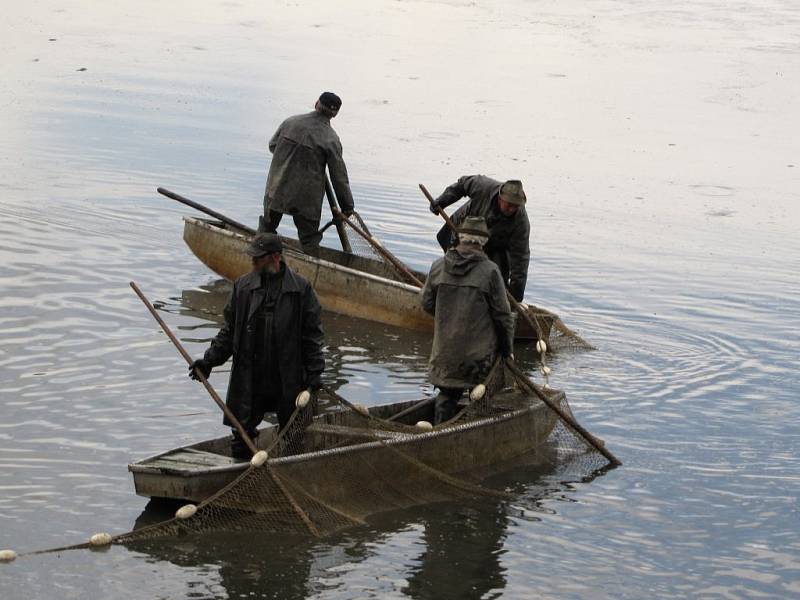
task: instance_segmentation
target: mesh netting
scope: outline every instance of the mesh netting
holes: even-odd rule
[[[550,463],[579,456],[587,474],[610,463],[536,394],[532,394],[522,385],[505,385],[517,376],[496,365],[482,390],[475,387],[454,418],[434,427],[420,418],[432,415],[432,399],[392,406],[392,415],[376,406],[371,411],[351,403],[328,388],[324,393],[341,409],[312,418],[313,403],[297,410],[290,423],[266,447],[269,460],[260,467],[250,466],[229,484],[198,503],[196,512],[187,518],[175,518],[112,538],[115,543],[128,543],[155,538],[213,531],[261,531],[318,536],[364,522],[371,514],[435,502],[485,495],[502,496],[506,493],[481,484],[480,480],[505,468],[509,462],[525,454]],[[572,419],[565,394],[536,386],[536,392]]]
[[[270,428],[263,430],[255,441],[269,458],[259,466],[242,462],[240,474],[206,497],[192,498],[191,491],[181,496],[197,503],[183,506],[173,518],[106,539],[103,543],[132,544],[148,540],[212,532],[267,532],[304,537],[318,537],[365,522],[369,515],[431,503],[487,496],[505,498],[509,493],[482,482],[518,464],[570,465],[571,476],[586,477],[620,462],[574,420],[565,393],[532,383],[513,362],[496,362],[484,383],[475,387],[459,402],[460,409],[451,420],[432,427],[433,398],[366,408],[353,404],[329,388],[323,388],[328,401],[338,408],[316,416],[316,399],[295,411],[286,427],[280,431]],[[216,449],[223,459],[230,458],[229,444]],[[95,542],[40,552],[97,546]],[[166,478],[180,466],[174,464],[163,473]]]

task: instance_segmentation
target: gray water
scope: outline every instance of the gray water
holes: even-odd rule
[[[785,598],[800,595],[798,382],[800,173],[800,8],[794,0],[612,1],[400,1],[126,3],[3,2],[0,47],[0,545],[24,553],[82,542],[97,531],[120,533],[161,516],[134,494],[127,463],[178,445],[224,434],[216,407],[186,375],[185,365],[127,285],[136,280],[193,355],[199,355],[217,328],[226,288],[183,246],[181,217],[191,211],[154,193],[161,185],[255,226],[268,164],[267,140],[283,117],[309,110],[319,92],[330,88],[345,99],[334,125],[343,141],[357,208],[382,241],[411,266],[424,270],[439,253],[433,237],[440,224],[427,212],[418,182],[437,193],[461,175],[475,173],[524,180],[533,228],[533,257],[526,300],[554,310],[600,350],[554,357],[551,385],[566,390],[576,417],[623,460],[623,467],[586,479],[521,467],[500,480],[514,498],[436,505],[376,517],[367,526],[297,546],[262,536],[210,536],[139,548],[28,554],[0,567],[0,598],[727,598]],[[430,394],[425,372],[430,337],[326,314],[328,382],[353,401],[374,404]],[[521,345],[515,353],[533,373],[532,348]],[[223,390],[228,372],[221,368],[211,382]]]

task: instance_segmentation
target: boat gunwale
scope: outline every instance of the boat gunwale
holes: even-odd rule
[[[399,446],[417,441],[442,438],[469,430],[497,424],[521,417],[526,413],[540,410],[546,405],[541,400],[538,400],[526,407],[462,423],[458,423],[445,428],[418,433],[402,433],[396,437],[382,441],[373,441],[354,444],[283,457],[270,458],[267,463],[272,466],[281,466],[349,453],[368,451],[384,446]],[[172,449],[127,465],[130,473],[165,474],[188,478],[210,474],[243,471],[250,467],[249,461],[191,471],[149,466],[142,463],[154,460],[175,451],[195,447],[197,443]],[[219,441],[227,438],[215,438],[207,441]]]
[[[322,266],[348,274],[367,279],[385,285],[389,285],[417,293],[421,288],[389,278],[344,266],[321,258],[311,256],[290,247],[284,247],[284,253],[290,254],[294,260],[299,260],[314,265]],[[217,234],[231,237],[247,242],[251,236],[212,224],[220,222],[188,216],[181,217],[185,223],[202,228]]]

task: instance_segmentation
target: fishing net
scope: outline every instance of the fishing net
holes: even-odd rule
[[[114,537],[112,542],[126,544],[150,539],[216,531],[260,531],[307,536],[319,536],[362,523],[372,514],[424,504],[478,496],[505,496],[505,492],[479,483],[487,477],[500,472],[521,455],[551,464],[579,458],[588,475],[610,463],[536,394],[529,393],[498,361],[484,384],[475,387],[461,403],[459,412],[449,421],[433,427],[419,418],[432,414],[432,398],[402,406],[392,405],[393,415],[375,407],[370,410],[353,404],[328,388],[323,392],[338,409],[313,417],[314,402],[296,410],[288,425],[274,437],[259,436],[259,446],[264,445],[269,459],[260,466],[248,465],[241,474],[211,496],[178,512],[181,516]],[[573,419],[564,393],[536,386],[537,393]]]

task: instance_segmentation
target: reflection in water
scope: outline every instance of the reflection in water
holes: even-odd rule
[[[500,597],[507,584],[502,558],[506,539],[517,521],[536,522],[545,510],[543,503],[560,497],[571,488],[573,482],[590,482],[602,472],[588,472],[579,460],[541,464],[541,459],[532,456],[519,458],[502,473],[485,481],[484,485],[509,492],[505,498],[484,496],[449,504],[441,503],[375,515],[368,520],[368,524],[317,540],[257,532],[250,534],[214,533],[140,542],[129,546],[130,550],[181,566],[205,565],[214,569],[220,586],[229,598],[246,597],[269,590],[280,590],[275,597],[297,599],[312,597],[339,598],[359,597],[360,581],[367,576],[382,593],[395,592],[414,599],[454,598],[463,599]],[[134,524],[136,529],[171,518],[181,503],[152,499]],[[391,557],[398,553],[405,557],[402,566]],[[385,551],[389,554],[388,563],[382,555]]]

